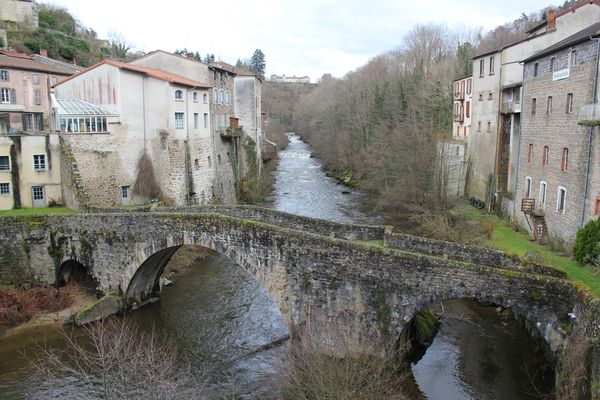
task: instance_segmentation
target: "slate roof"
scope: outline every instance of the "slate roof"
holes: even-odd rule
[[[564,48],[586,41],[593,37],[596,37],[600,35],[600,21],[590,26],[542,50],[525,59],[523,62],[529,62],[553,53]]]

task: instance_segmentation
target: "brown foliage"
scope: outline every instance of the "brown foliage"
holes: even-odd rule
[[[69,306],[73,303],[74,297],[71,286],[58,289],[45,286],[12,290],[4,290],[0,291],[0,329],[11,327],[28,321],[39,312],[53,312],[61,310]]]
[[[557,387],[557,398],[565,400],[576,400],[588,398],[589,370],[590,365],[589,361],[590,341],[580,329],[575,329],[570,337],[566,348],[563,352],[563,358],[561,361],[561,369],[562,373],[559,377]]]
[[[143,153],[140,157],[137,167],[137,177],[133,189],[134,194],[145,199],[159,198],[161,196],[162,192],[157,182],[152,161],[146,153]]]

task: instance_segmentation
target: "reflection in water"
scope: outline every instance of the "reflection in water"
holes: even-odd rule
[[[496,308],[482,306],[471,300],[455,300],[444,303],[444,314],[441,320],[440,331],[424,355],[412,368],[415,380],[429,400],[444,400],[448,399],[469,400],[488,399],[492,400],[527,399],[539,399],[541,394],[550,394],[553,387],[553,368],[545,363],[542,352],[537,350],[528,335],[511,314],[505,311],[498,315]]]

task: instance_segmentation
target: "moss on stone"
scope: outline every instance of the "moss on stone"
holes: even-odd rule
[[[76,325],[80,326],[109,316],[117,313],[121,311],[123,307],[123,301],[121,297],[112,293],[106,295],[97,301],[85,307],[76,314],[74,321]]]
[[[376,317],[380,327],[384,335],[387,335],[391,321],[391,310],[387,302],[384,289],[379,285],[376,290]]]
[[[415,338],[417,342],[421,345],[425,346],[431,344],[431,343],[437,332],[439,325],[439,321],[437,317],[433,314],[429,308],[425,307],[416,314],[414,320]]]

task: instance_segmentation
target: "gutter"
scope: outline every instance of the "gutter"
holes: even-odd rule
[[[586,205],[588,196],[589,186],[589,178],[591,166],[592,149],[593,141],[593,133],[594,127],[589,127],[588,134],[589,138],[588,143],[588,153],[586,169],[585,184],[583,200],[582,206],[582,215],[581,220],[580,227],[584,227],[585,223],[586,209]],[[597,103],[597,93],[599,73],[600,63],[600,39],[596,38],[590,37],[590,40],[597,40],[597,50],[594,82],[592,90],[593,90],[592,99],[593,104]]]

